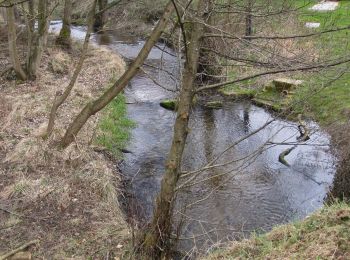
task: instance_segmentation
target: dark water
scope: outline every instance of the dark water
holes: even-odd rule
[[[291,146],[265,143],[295,142],[299,132],[295,123],[279,119],[276,120],[259,132],[238,144],[220,157],[215,164],[226,164],[205,171],[193,181],[197,184],[180,190],[175,215],[176,221],[182,223],[183,230],[180,238],[179,249],[190,254],[197,250],[207,249],[229,239],[240,238],[254,231],[269,230],[273,225],[304,217],[320,207],[332,181],[335,170],[334,159],[329,150],[329,136],[321,131],[316,124],[309,122],[308,126],[313,133],[306,145],[298,146],[286,159],[291,167],[287,167],[277,161],[280,153]],[[132,139],[127,148],[132,154],[125,154],[125,161],[123,165],[123,173],[131,179],[132,191],[141,206],[140,212],[146,219],[152,215],[154,199],[159,190],[165,162],[172,138],[172,126],[175,119],[175,113],[159,107],[159,100],[175,96],[173,92],[162,89],[144,74],[140,73],[131,82],[125,92],[128,102],[128,116],[136,122],[137,126],[132,132]],[[222,109],[212,110],[199,105],[194,107],[190,124],[190,131],[184,156],[183,171],[192,171],[204,166],[229,146],[241,138],[259,128],[274,117],[270,113],[247,102],[228,102]],[[175,89],[178,84],[179,72],[178,59],[173,51],[161,43],[157,48],[153,48],[146,62],[149,66],[145,66],[146,72],[169,89]],[[106,45],[128,59],[134,58],[145,42],[108,33],[103,35],[96,35],[92,38],[95,44]],[[73,35],[77,38],[84,38],[84,28],[74,28]],[[180,184],[185,186],[188,179],[184,178]],[[154,65],[162,70],[153,69]]]

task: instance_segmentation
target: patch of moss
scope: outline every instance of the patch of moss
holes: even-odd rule
[[[219,89],[218,92],[224,96],[236,99],[251,98],[253,98],[257,92],[257,90],[252,88],[237,86],[239,85],[230,85]]]
[[[168,110],[175,111],[177,108],[177,102],[176,100],[168,99],[166,100],[164,100],[160,102],[160,106]]]
[[[204,105],[205,107],[215,109],[219,109],[223,107],[223,102],[221,101],[208,101],[210,102],[206,102]]]

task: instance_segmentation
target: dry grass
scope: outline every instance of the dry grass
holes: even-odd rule
[[[210,260],[221,259],[350,259],[350,208],[348,204],[342,203],[337,203],[329,207],[326,207],[309,217],[303,221],[292,224],[280,226],[265,235],[252,237],[252,239],[235,242],[225,250],[219,250],[202,259]]]
[[[62,259],[67,257],[82,258],[101,258],[106,255],[118,255],[121,251],[120,247],[129,237],[128,228],[118,203],[120,179],[113,162],[109,161],[103,154],[94,151],[89,144],[93,138],[100,115],[95,115],[82,130],[77,138],[77,142],[64,150],[59,150],[55,144],[62,136],[68,124],[90,98],[99,95],[113,75],[120,75],[126,66],[120,57],[106,49],[90,49],[86,62],[72,94],[59,110],[55,129],[49,141],[39,137],[47,123],[47,118],[56,90],[62,90],[67,85],[80,52],[75,45],[68,74],[55,74],[50,67],[50,61],[60,50],[50,48],[45,54],[37,81],[21,84],[1,79],[0,119],[0,252],[6,252],[32,239],[40,239],[40,244],[33,249],[34,258]],[[2,70],[6,65],[6,53],[2,53]]]

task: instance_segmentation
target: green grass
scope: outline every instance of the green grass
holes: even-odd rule
[[[228,249],[217,249],[204,259],[210,260],[223,259],[329,259],[333,258],[340,259],[349,259],[350,255],[350,205],[343,202],[339,203],[338,202],[331,206],[326,206],[321,210],[313,214],[305,220],[286,225],[277,226],[270,232],[263,235],[253,235],[251,239],[233,243]]]
[[[126,145],[130,138],[130,130],[135,127],[135,123],[131,120],[127,118],[127,108],[125,103],[125,99],[124,95],[120,94],[103,110],[103,115],[99,123],[99,133],[96,138],[96,143],[106,148],[115,156],[121,157],[121,149],[125,148]]]
[[[348,88],[350,83],[350,73],[346,70],[348,65],[344,65],[331,69],[326,69],[318,73],[308,73],[300,74],[302,79],[306,81],[306,88],[300,90],[295,97],[296,102],[300,101],[293,109],[297,111],[302,111],[307,115],[314,118],[322,124],[325,124],[340,120],[345,120],[350,108],[350,97]],[[303,6],[308,2],[312,2],[300,11],[300,20],[303,24],[306,22],[318,22],[322,25],[315,31],[320,31],[335,28],[350,26],[350,1],[340,1],[340,5],[335,11],[323,12],[316,12],[307,9],[319,1],[299,0],[295,2],[297,6]],[[319,37],[314,37],[314,45],[323,60],[325,58],[334,60],[347,56],[350,52],[349,40],[350,30],[341,31],[325,34]],[[327,84],[338,76],[341,70],[346,71],[342,77],[331,84]]]
[[[292,111],[296,114],[302,113],[307,117],[312,118],[324,125],[337,121],[345,121],[350,113],[350,93],[349,89],[350,79],[350,74],[348,70],[348,65],[344,64],[336,67],[323,69],[318,72],[312,72],[295,73],[293,77],[304,80],[305,86],[296,90],[291,100],[288,100],[288,104],[292,104]],[[334,11],[321,12],[309,10],[310,7],[319,2],[318,0],[295,0],[295,7],[300,7],[298,17],[300,24],[300,34],[321,31],[336,28],[350,26],[350,1],[340,1],[339,7]],[[312,43],[310,50],[318,55],[320,61],[325,60],[335,60],[350,56],[350,30],[343,30],[341,31],[324,34],[311,38],[298,40],[299,41],[307,41],[311,39]],[[220,92],[225,95],[237,97],[235,96],[257,97],[266,100],[271,100],[276,107],[280,107],[286,103],[276,91],[261,91],[255,81],[247,81],[240,85],[234,84],[221,89]],[[305,22],[319,22],[321,26],[317,29],[309,29],[305,28]],[[229,75],[229,79],[233,79],[238,77],[238,72],[232,71]],[[345,71],[340,79],[334,80],[339,77],[341,71]],[[289,35],[287,31],[275,33]],[[259,90],[254,90],[254,84]]]

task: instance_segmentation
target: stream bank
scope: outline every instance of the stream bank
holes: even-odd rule
[[[323,205],[323,200],[332,182],[335,170],[333,157],[329,148],[329,136],[325,133],[313,122],[307,122],[308,127],[313,134],[311,139],[304,144],[297,147],[287,158],[290,168],[278,162],[278,157],[281,152],[294,145],[299,134],[297,123],[277,118],[269,112],[250,103],[241,102],[225,102],[221,108],[213,109],[204,106],[199,102],[193,108],[193,114],[190,123],[190,132],[184,156],[183,170],[189,172],[205,165],[233,143],[245,136],[251,134],[249,138],[245,139],[222,155],[217,162],[222,165],[204,171],[196,180],[196,184],[188,186],[179,192],[175,214],[175,225],[181,222],[183,228],[180,234],[178,251],[193,256],[219,243],[248,236],[252,232],[264,232],[269,230],[275,225],[303,218]],[[172,138],[172,128],[176,114],[159,106],[160,100],[176,98],[175,92],[179,84],[179,60],[175,52],[161,42],[157,47],[153,48],[147,60],[143,72],[134,77],[125,91],[128,115],[137,125],[131,132],[131,139],[121,167],[124,175],[129,181],[129,190],[138,205],[136,214],[145,222],[152,216],[154,199],[159,190],[166,158]],[[98,45],[103,45],[119,53],[128,60],[135,58],[145,41],[132,37],[123,37],[112,32],[93,35],[93,42]],[[73,28],[72,35],[78,38],[83,32],[83,28]],[[154,79],[165,87],[161,88],[155,83]],[[272,120],[272,122],[259,131],[262,126]],[[180,185],[186,183],[184,178]]]

